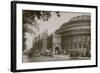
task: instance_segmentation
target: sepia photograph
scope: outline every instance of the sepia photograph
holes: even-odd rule
[[[97,15],[97,6],[80,5],[68,4],[47,3],[35,2],[34,2],[12,1],[11,4],[11,68],[12,72],[34,71],[46,70],[63,69],[78,68],[93,67],[97,67]]]
[[[90,60],[91,58],[91,15],[90,13],[74,12],[70,12],[52,11],[40,11],[28,10],[24,10],[22,11],[23,21],[23,46],[22,59],[23,63],[34,62],[38,62],[53,61],[78,60]]]

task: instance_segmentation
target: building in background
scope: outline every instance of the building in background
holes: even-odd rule
[[[57,31],[56,29],[56,33],[60,35],[61,37],[61,48],[65,50],[66,50],[66,54],[70,54],[70,56],[90,56],[91,46],[90,42],[91,44],[91,16],[89,15],[80,15],[82,16],[78,16],[73,18],[68,22],[64,23]]]
[[[84,57],[82,56],[90,57],[91,55],[91,16],[89,15],[80,15],[82,16],[78,16],[71,19],[67,22],[61,25],[62,26],[53,33],[49,35],[48,36],[48,32],[46,31],[42,33],[38,36],[34,38],[33,46],[32,50],[33,48],[33,53],[36,52],[38,52],[40,54],[53,55],[51,56],[56,55],[67,55],[79,57]]]
[[[46,55],[46,53],[47,53],[47,55],[51,55],[52,56],[56,54],[60,54],[62,52],[62,49],[61,49],[61,41],[60,41],[60,36],[54,33],[52,33],[52,34],[48,35],[48,32],[46,31],[35,37],[33,41],[33,46],[31,51],[33,52],[33,54],[36,54],[38,52],[38,54],[41,54],[41,55]],[[48,53],[47,52],[48,52]]]

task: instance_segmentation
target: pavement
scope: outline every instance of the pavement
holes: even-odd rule
[[[59,61],[72,60],[89,60],[90,58],[85,57],[75,58],[71,58],[67,55],[54,55],[53,57],[49,56],[45,56],[41,55],[37,57],[28,57],[27,55],[23,55],[23,59],[22,57],[23,61],[23,63],[32,62],[40,62],[53,61]]]

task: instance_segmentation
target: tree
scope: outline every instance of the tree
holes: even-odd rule
[[[35,31],[33,31],[30,27],[29,29],[29,25],[31,27],[35,27],[37,31],[38,29],[39,31],[39,27],[37,21],[38,20],[40,20],[46,22],[44,21],[48,21],[48,19],[52,16],[51,11],[39,11],[27,10],[23,10],[23,42],[24,42],[23,45],[23,51],[26,47],[26,43],[25,45],[26,38],[24,36],[25,36],[25,32],[27,32],[31,34],[35,34],[34,35],[36,34]],[[56,13],[57,16],[60,17],[60,13],[58,11],[53,13]]]

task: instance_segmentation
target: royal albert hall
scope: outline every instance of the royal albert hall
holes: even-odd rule
[[[71,56],[77,56],[82,57],[80,56],[84,57],[82,56],[90,57],[91,55],[91,16],[89,15],[80,15],[82,16],[78,16],[74,17],[67,22],[61,25],[61,27],[55,32],[60,35],[61,41],[61,47],[64,51],[65,49],[66,54],[69,54]]]

